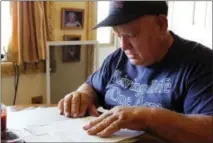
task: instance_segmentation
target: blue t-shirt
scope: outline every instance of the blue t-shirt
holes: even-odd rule
[[[181,38],[170,31],[174,39],[174,41],[168,52],[160,62],[149,66],[140,66],[132,65],[126,55],[120,48],[106,58],[101,68],[91,75],[86,82],[93,87],[96,91],[100,102],[104,107],[109,109],[115,106],[123,105],[124,106],[140,106],[164,108],[186,114],[200,114],[213,115],[213,95],[212,91],[213,85],[212,73],[213,69],[212,55],[213,51],[206,47],[198,43]]]

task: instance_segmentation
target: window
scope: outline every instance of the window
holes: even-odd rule
[[[184,38],[198,42],[212,49],[212,1],[170,1],[169,4],[169,25],[170,29],[174,31],[176,33]]]
[[[111,44],[113,40],[113,36],[112,31],[110,27],[105,27],[101,28],[98,28],[97,31],[97,39],[100,44]],[[97,21],[98,23],[107,17],[109,10],[109,1],[98,1],[97,4]]]
[[[10,2],[8,1],[1,1],[1,52],[2,54],[6,54],[8,47],[11,36],[12,28],[12,23],[10,22],[12,22],[10,14]]]

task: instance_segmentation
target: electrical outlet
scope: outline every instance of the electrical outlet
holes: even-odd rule
[[[32,97],[32,101],[31,99],[32,103],[33,104],[42,104],[43,102],[43,96],[35,96],[37,97]]]

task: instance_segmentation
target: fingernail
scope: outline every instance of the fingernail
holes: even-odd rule
[[[69,113],[65,113],[66,118],[67,117],[70,117],[70,114]]]
[[[88,134],[92,135],[92,133],[93,135],[92,130],[88,130],[88,132],[87,130]]]
[[[75,119],[77,116],[77,114],[74,114]]]
[[[102,138],[104,138],[105,137],[103,133],[98,133],[97,135]]]
[[[83,127],[86,131],[89,127],[88,123],[87,125],[83,126]]]

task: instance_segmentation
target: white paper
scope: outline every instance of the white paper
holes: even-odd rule
[[[28,133],[28,136],[24,135],[23,138],[26,142],[82,142],[117,142],[132,138],[138,136],[144,132],[139,132],[127,130],[121,130],[117,132],[112,136],[108,138],[101,138],[97,136],[92,136],[87,134],[87,133],[83,128],[83,126],[96,117],[88,116],[90,117],[80,118],[68,118],[64,116],[59,114],[59,111],[57,107],[52,107],[48,108],[37,108],[30,110],[25,110],[17,112],[9,112],[8,117],[8,128],[11,129],[18,129],[24,131]],[[100,109],[103,111],[105,110]]]
[[[13,129],[23,129],[24,127],[31,126],[49,125],[51,123],[57,121],[67,120],[68,118],[64,116],[59,114],[59,111],[57,107],[51,107],[49,108],[37,108],[30,110],[26,110],[15,112],[8,112],[8,116],[7,127]]]
[[[55,136],[51,136],[47,134],[39,136],[35,136],[31,135],[23,138],[25,142],[62,142],[60,137]]]
[[[87,117],[85,118],[71,119],[64,121],[58,121],[49,125],[45,126],[33,127],[29,127],[25,129],[36,136],[41,136],[46,134],[60,138],[62,142],[72,142],[70,141],[77,142],[117,142],[128,139],[134,137],[138,136],[144,132],[140,132],[128,130],[124,129],[117,132],[112,136],[108,138],[101,138],[97,136],[92,136],[88,134],[87,133],[83,128],[84,125],[88,123],[88,121],[93,119],[96,117]]]
[[[8,116],[7,114],[9,120],[7,122],[7,127],[13,129],[22,129],[28,126],[35,126],[48,125],[53,122],[57,121],[61,121],[69,119],[63,115],[60,115],[59,112],[58,107],[54,107],[42,108],[44,107],[32,108],[31,107],[24,110],[23,110],[16,112],[8,112]],[[98,108],[98,111],[104,112],[108,110],[106,110],[102,108]]]

